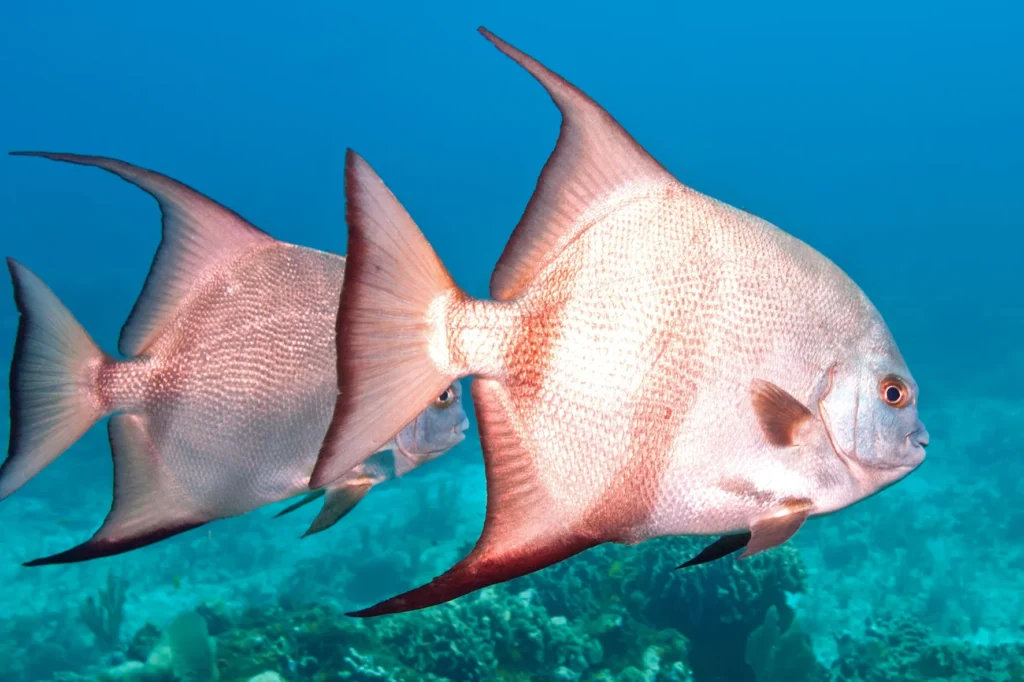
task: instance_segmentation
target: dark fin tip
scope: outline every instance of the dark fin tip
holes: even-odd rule
[[[677,567],[677,570],[683,568],[706,563],[720,559],[745,547],[751,539],[751,532],[747,531],[742,533],[723,536],[703,550],[695,557]]]
[[[122,540],[90,540],[82,544],[60,553],[23,563],[23,567],[33,567],[49,565],[74,563],[117,555],[152,544],[203,525],[203,523],[183,523]]]
[[[304,495],[297,501],[288,506],[274,515],[273,518],[278,518],[299,509],[324,496],[325,491],[323,488]]]
[[[808,420],[812,420],[815,416],[807,407],[783,389],[772,383],[755,378],[751,386],[752,403],[760,424],[762,431],[770,443],[779,447],[786,447],[796,444],[796,436],[800,426]]]
[[[17,418],[21,410],[21,404],[22,394],[17,389],[25,352],[27,328],[30,322],[31,312],[23,303],[20,278],[16,268],[18,261],[11,257],[6,258],[12,281],[16,306],[19,313],[19,318],[9,374],[9,425],[8,456],[0,467],[0,479],[2,479],[4,472],[13,461],[13,453],[22,452],[23,437],[21,419]]]
[[[479,549],[484,543],[483,539],[470,554],[451,569],[429,583],[364,609],[346,613],[350,617],[373,617],[428,608],[452,601],[489,586],[504,583],[550,566],[598,545],[601,542],[585,536],[576,536],[561,542],[523,549],[516,553],[496,556],[489,560],[480,558]]]

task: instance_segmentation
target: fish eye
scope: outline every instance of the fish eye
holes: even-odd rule
[[[455,391],[450,387],[442,392],[434,401],[434,406],[441,408],[445,408],[451,405],[455,399]]]
[[[896,408],[901,408],[906,406],[909,402],[910,392],[908,387],[902,380],[897,377],[891,375],[884,378],[880,383],[879,388],[882,399],[889,405]]]

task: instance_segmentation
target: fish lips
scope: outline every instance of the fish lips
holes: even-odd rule
[[[465,441],[466,437],[466,432],[469,427],[469,421],[467,416],[464,417],[458,428],[453,429],[453,435],[455,439],[451,446],[454,447]]]
[[[872,483],[876,488],[876,492],[889,487],[907,476],[921,465],[925,459],[925,450],[930,440],[927,430],[923,426],[905,436],[902,450],[896,460],[889,462],[873,462],[864,470],[873,472],[870,476]]]
[[[904,440],[905,448],[898,462],[887,465],[877,465],[873,468],[890,470],[894,473],[905,475],[919,467],[926,458],[925,450],[929,444],[930,440],[929,432],[922,426],[906,436]]]
[[[907,436],[907,441],[909,445],[909,452],[914,461],[911,468],[915,468],[923,462],[926,456],[925,450],[928,446],[930,442],[930,436],[926,428],[922,426]]]

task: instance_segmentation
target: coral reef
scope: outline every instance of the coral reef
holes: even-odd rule
[[[839,657],[833,671],[833,681],[840,682],[924,682],[941,679],[950,682],[1019,682],[1024,679],[1024,644],[978,645],[937,637],[915,619],[903,613],[883,614],[867,626],[864,637],[856,638],[846,635],[839,637]]]
[[[803,572],[797,552],[783,548],[740,563],[732,560],[684,571],[673,570],[682,557],[691,555],[699,543],[676,538],[633,547],[601,547],[565,563],[509,583],[485,589],[448,604],[416,612],[366,620],[348,618],[330,600],[318,605],[300,604],[284,590],[277,605],[251,605],[236,610],[216,601],[202,605],[189,615],[209,624],[209,634],[216,637],[220,679],[235,682],[274,672],[291,681],[325,679],[454,682],[599,681],[712,682],[735,668],[711,664],[715,649],[697,653],[696,646],[709,646],[705,631],[733,638],[721,645],[741,652],[749,634],[765,621],[765,612],[778,613],[786,608],[786,593],[803,588]],[[164,644],[158,644],[143,665],[135,659],[105,674],[158,674]],[[144,625],[132,640],[132,652],[154,639],[154,625]],[[753,671],[733,652],[741,678],[754,680]],[[714,628],[716,609],[727,615],[728,628]],[[312,575],[313,565],[298,566],[298,575]]]
[[[314,607],[293,612],[268,606],[234,613],[218,641],[220,679],[226,682],[290,682],[340,680],[356,682],[526,682],[533,679],[566,682],[706,682],[722,679],[731,665],[695,670],[688,664],[695,652],[692,643],[676,628],[651,629],[636,621],[606,619],[573,621],[563,616],[551,616],[532,590],[514,593],[499,585],[453,603],[418,612],[364,621],[347,618],[334,608]],[[1024,645],[974,646],[938,637],[908,615],[887,615],[869,624],[862,637],[844,634],[838,638],[841,655],[829,670],[814,657],[808,637],[793,621],[784,627],[777,606],[768,607],[763,622],[753,628],[742,650],[733,654],[749,665],[746,678],[759,682],[1019,682],[1024,679]],[[166,644],[158,645],[144,663],[129,660],[93,677],[70,675],[54,676],[53,681],[74,682],[96,679],[106,682],[173,682],[214,680],[215,676],[185,677],[173,674]]]
[[[120,635],[128,584],[127,580],[109,571],[105,588],[101,589],[95,597],[90,596],[80,605],[79,614],[83,622],[93,634],[97,643],[105,648],[113,650],[120,646]]]
[[[653,629],[673,628],[691,641],[694,651],[690,659],[695,673],[705,672],[705,678],[740,682],[753,679],[751,671],[740,656],[752,631],[762,623],[769,608],[776,607],[786,628],[793,616],[786,594],[804,591],[805,571],[798,551],[787,545],[741,561],[731,558],[678,571],[675,567],[699,552],[707,540],[688,538],[667,538],[645,542],[635,547],[603,546],[546,570],[515,581],[515,585],[534,587],[549,610],[562,615],[585,614],[595,619],[626,618]]]
[[[799,629],[795,622],[791,622],[788,628],[782,628],[776,607],[771,605],[766,614],[764,623],[750,634],[745,648],[745,661],[752,669],[757,682],[816,682],[824,679],[824,670],[815,658],[809,637]]]

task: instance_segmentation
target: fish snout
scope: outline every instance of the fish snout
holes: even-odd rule
[[[469,427],[469,423],[468,416],[464,416],[459,425],[452,428],[451,432],[454,439],[454,443],[453,446],[462,443],[466,438],[466,431]]]
[[[927,430],[923,425],[919,425],[919,427],[906,436],[905,446],[904,465],[911,469],[915,468],[921,464],[926,459],[926,449],[930,441],[930,436]]]

